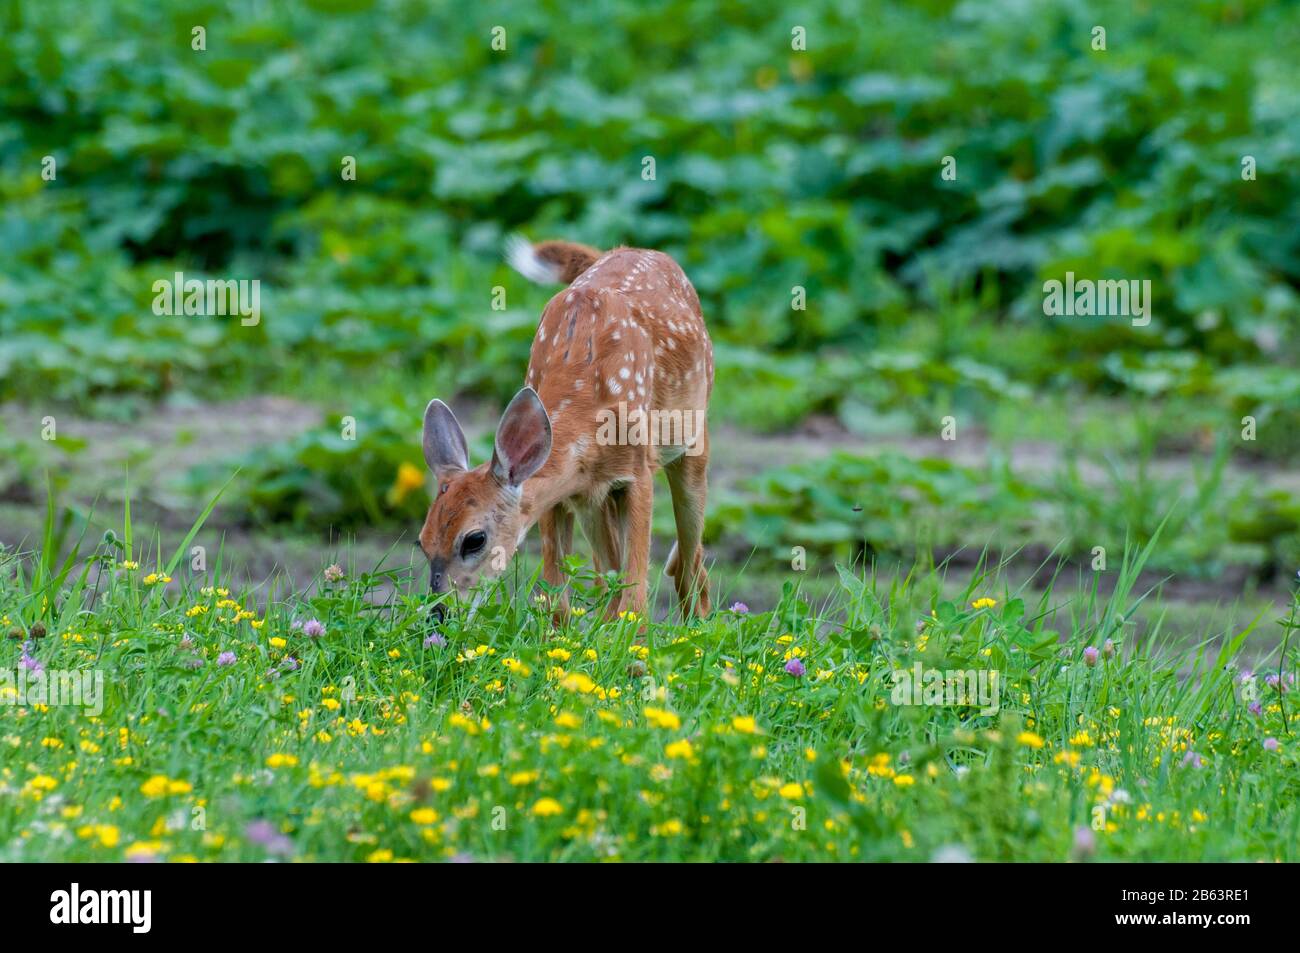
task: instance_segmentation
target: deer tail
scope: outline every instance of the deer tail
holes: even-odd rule
[[[569,284],[594,263],[601,256],[601,252],[587,245],[564,241],[547,241],[534,244],[519,235],[512,235],[506,240],[505,259],[509,265],[525,277],[537,283],[558,283]]]

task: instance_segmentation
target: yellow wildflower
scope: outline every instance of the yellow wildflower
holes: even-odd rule
[[[648,722],[655,727],[673,730],[680,728],[680,718],[674,713],[663,709],[652,707],[647,707],[642,711]]]
[[[680,739],[665,746],[665,755],[671,759],[689,759],[693,757],[694,753],[693,747],[688,739]]]
[[[751,716],[735,716],[732,721],[732,728],[740,733],[747,734],[755,734],[759,733],[759,729],[757,725],[756,719]]]
[[[530,812],[535,816],[542,817],[556,816],[563,813],[563,808],[557,800],[549,797],[544,797],[535,802]]]
[[[399,466],[393,484],[387,494],[387,500],[392,507],[400,506],[407,496],[413,491],[421,489],[425,482],[425,475],[423,470],[408,462],[403,461]]]

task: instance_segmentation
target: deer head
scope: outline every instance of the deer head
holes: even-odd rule
[[[551,423],[537,393],[530,387],[521,388],[505,410],[497,428],[492,459],[471,470],[464,433],[448,405],[434,398],[426,408],[423,427],[423,452],[438,485],[419,537],[420,545],[430,564],[430,590],[436,594],[453,590],[461,596],[481,579],[499,576],[513,556],[527,527],[521,515],[522,486],[544,465],[551,451]]]

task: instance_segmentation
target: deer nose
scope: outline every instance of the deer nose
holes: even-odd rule
[[[439,558],[431,561],[430,568],[430,590],[432,594],[438,595],[448,591],[445,566],[445,561]],[[444,605],[440,602],[431,607],[431,616],[435,625],[441,625],[445,619],[446,613]]]
[[[441,558],[436,558],[430,561],[430,591],[436,594],[448,591],[444,581],[446,576],[445,565],[445,561]]]
[[[430,562],[430,590],[432,594],[437,595],[447,591],[445,561],[440,558],[436,558]],[[440,602],[431,607],[431,616],[435,625],[439,626],[443,623],[446,613],[444,605]]]

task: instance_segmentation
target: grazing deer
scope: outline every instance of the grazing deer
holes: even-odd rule
[[[603,254],[585,245],[556,241],[532,245],[516,237],[506,248],[509,264],[530,280],[568,284],[546,304],[531,350],[525,386],[514,396],[499,422],[491,462],[470,469],[465,436],[450,408],[440,400],[430,401],[424,416],[423,450],[438,486],[419,538],[430,565],[431,590],[464,592],[480,578],[499,575],[534,522],[541,525],[544,580],[563,586],[562,563],[572,547],[575,516],[583,524],[597,571],[619,570],[630,587],[610,603],[608,613],[646,610],[655,470],[663,467],[671,490],[677,537],[665,569],[673,578],[683,614],[707,615],[710,602],[701,541],[705,510],[709,442],[705,417],[713,380],[712,348],[697,294],[681,268],[667,254],[621,247]],[[567,593],[556,604],[556,617],[567,612]]]

